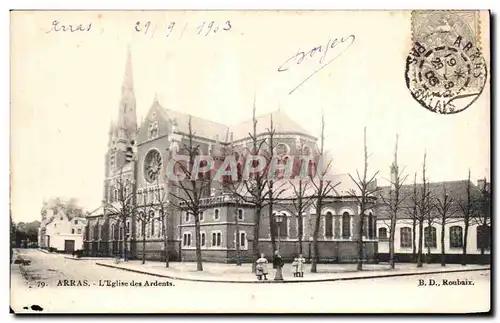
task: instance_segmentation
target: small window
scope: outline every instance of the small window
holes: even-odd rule
[[[185,222],[189,222],[190,220],[190,216],[189,212],[186,212],[185,215]]]
[[[77,225],[78,224],[78,220],[74,220],[74,224]]]
[[[243,209],[239,208],[241,209],[238,209],[238,220],[242,221],[244,218],[244,213]]]
[[[71,234],[74,234],[75,233],[75,229],[71,229]]]
[[[333,215],[331,212],[327,212],[325,216],[325,237],[332,238],[333,236]]]
[[[221,245],[221,237],[222,237],[220,232],[213,232],[212,235],[212,246],[215,247],[220,247]]]
[[[77,229],[77,234],[81,234],[82,233],[82,229]]]
[[[379,227],[378,233],[379,239],[380,241],[384,241],[388,239],[387,234],[387,229],[383,227],[381,227],[380,229]]]
[[[400,229],[400,242],[401,248],[411,248],[413,244],[412,241],[412,229],[409,227],[404,227]]]
[[[184,233],[183,238],[183,246],[187,247],[191,246],[191,233]]]
[[[220,212],[219,209],[215,209],[214,212],[214,218],[215,220],[219,220],[220,216]]]
[[[351,222],[350,224],[351,217],[348,212],[344,212],[342,216],[342,237],[345,239],[349,239],[351,235],[350,228],[351,230]]]
[[[54,223],[54,227],[57,227],[57,225],[58,224]]]
[[[61,216],[60,218],[61,222],[63,220],[63,216]]]
[[[436,248],[437,246],[437,239],[436,228],[434,227],[426,227],[424,230],[424,235],[425,247]]]
[[[199,212],[199,220],[202,221],[203,221],[204,217],[204,212],[202,211],[203,212]]]
[[[206,245],[206,236],[205,232],[203,232],[200,234],[201,242],[201,247],[205,247]]]
[[[246,233],[244,232],[240,232],[240,247],[245,248],[246,248]]]
[[[450,234],[450,248],[462,248],[463,246],[463,242],[462,227],[458,226],[453,226],[449,228]]]

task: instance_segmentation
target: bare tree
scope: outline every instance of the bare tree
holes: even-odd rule
[[[485,252],[486,248],[490,246],[491,240],[490,228],[491,220],[491,192],[489,182],[488,184],[485,178],[480,181],[479,189],[479,194],[474,194],[473,197],[474,210],[473,215],[472,222],[477,225],[477,228],[479,236],[480,260],[479,261],[480,265],[485,263]]]
[[[267,174],[268,164],[266,159],[263,171],[255,171],[250,174],[244,174],[249,176],[249,179],[239,177],[237,181],[231,181],[227,188],[239,204],[244,204],[252,206],[255,210],[254,217],[252,248],[252,252],[254,259],[252,268],[252,272],[255,272],[256,260],[260,257],[259,242],[259,238],[260,222],[263,211],[270,201],[268,196],[274,196],[272,191],[269,191]],[[253,158],[258,155],[265,158],[266,154],[265,150],[266,138],[258,138],[257,127],[258,122],[256,116],[255,98],[254,97],[253,114],[253,126],[252,133],[249,133],[250,141],[250,147],[243,152],[244,156],[241,158],[246,165],[245,168],[251,166],[257,168],[259,161]],[[274,220],[272,214],[270,214],[270,222]],[[273,228],[272,223],[269,227]]]
[[[389,262],[391,270],[395,268],[395,233],[398,216],[398,212],[400,212],[403,204],[408,196],[407,194],[402,194],[401,189],[408,175],[403,175],[403,171],[400,172],[397,160],[398,142],[398,137],[396,134],[396,142],[394,156],[394,161],[391,167],[391,175],[389,193],[387,198],[384,194],[379,194],[383,204],[386,207],[389,214],[389,218],[382,221],[389,227]]]
[[[168,239],[168,222],[169,216],[172,212],[170,210],[170,206],[168,198],[168,194],[164,186],[160,186],[158,190],[155,191],[154,207],[158,214],[157,218],[160,222],[162,232],[161,233],[163,240],[163,247],[165,254],[165,266],[169,267]]]
[[[365,213],[370,209],[375,207],[373,195],[379,190],[376,186],[376,178],[378,171],[374,173],[370,178],[368,175],[368,157],[366,138],[366,126],[364,129],[364,168],[362,176],[356,169],[357,176],[356,180],[350,173],[349,176],[360,192],[358,194],[355,189],[350,191],[350,196],[356,200],[359,206],[360,210],[358,227],[357,238],[357,270],[362,270],[363,259],[364,255],[363,249],[363,240]]]
[[[147,198],[148,193],[144,191],[143,199],[143,203],[139,206],[138,204],[137,209],[138,211],[136,216],[137,220],[141,228],[142,238],[142,264],[145,264],[146,258],[146,249],[147,225],[153,221],[154,217],[154,212],[152,208],[153,203],[147,203],[149,202]]]
[[[417,262],[417,247],[416,234],[417,224],[419,223],[418,206],[418,197],[416,179],[417,174],[415,172],[414,174],[414,178],[412,195],[411,200],[411,206],[408,213],[410,216],[411,221],[412,219],[412,258],[414,262]]]
[[[450,197],[447,192],[445,184],[443,182],[443,189],[442,196],[436,198],[435,206],[439,214],[439,223],[441,226],[441,266],[446,266],[445,240],[445,231],[446,225],[455,221],[456,221],[453,216],[458,211],[455,207],[455,201],[454,197]]]
[[[310,170],[309,177],[310,175],[311,180],[310,182],[314,188],[314,202],[312,202],[315,208],[315,215],[312,250],[313,249],[311,264],[311,272],[317,272],[317,263],[319,258],[318,241],[318,236],[319,232],[321,215],[325,202],[325,201],[330,194],[340,183],[333,184],[331,180],[325,180],[325,176],[330,172],[332,160],[325,161],[325,152],[324,148],[325,134],[324,132],[325,128],[324,116],[322,113],[321,124],[320,144],[318,164],[315,170]],[[324,162],[328,162],[325,165]]]
[[[122,256],[125,262],[128,260],[127,245],[127,239],[128,235],[127,228],[127,220],[133,220],[134,216],[133,216],[136,209],[135,192],[135,180],[123,175],[123,167],[121,167],[119,178],[115,180],[115,202],[105,204],[105,208],[115,214],[123,237],[123,247]],[[136,165],[134,162],[134,168]]]
[[[176,161],[175,165],[180,172],[177,176],[181,175],[185,176],[184,180],[180,179],[172,182],[172,188],[176,188],[175,193],[172,189],[168,194],[174,198],[170,200],[171,205],[178,210],[187,212],[195,219],[195,237],[196,253],[197,271],[203,271],[200,238],[200,214],[203,210],[202,199],[210,186],[210,177],[206,173],[198,172],[200,166],[204,166],[204,160],[199,159],[200,151],[200,145],[195,143],[195,134],[192,128],[191,117],[189,117],[188,126],[188,132],[186,135],[187,143],[183,143],[181,149],[187,156],[186,164],[180,161]]]
[[[423,267],[422,258],[423,247],[424,233],[424,229],[423,227],[424,221],[427,221],[428,227],[429,227],[426,241],[426,245],[428,250],[428,255],[430,255],[430,246],[429,241],[432,235],[431,228],[434,219],[431,215],[432,203],[431,193],[428,182],[426,176],[426,153],[424,153],[424,159],[422,169],[422,174],[423,182],[421,188],[420,194],[417,198],[416,202],[418,211],[417,219],[419,231],[418,249],[417,256],[417,267]],[[431,261],[428,258],[427,261]]]
[[[306,176],[307,172],[304,174],[298,174],[298,181],[289,180],[289,183],[293,190],[293,195],[292,199],[293,207],[293,213],[297,214],[298,224],[298,238],[299,242],[298,249],[298,253],[301,254],[303,253],[303,235],[304,231],[303,222],[303,216],[312,203],[312,196],[307,194],[309,188],[311,188],[311,182]],[[293,164],[299,166],[294,168],[294,177],[298,172],[298,171],[308,166],[309,160],[305,160],[301,158],[299,162]],[[299,149],[302,156],[303,154],[303,146],[301,145]]]
[[[466,186],[466,195],[465,199],[462,198],[459,202],[459,207],[461,211],[463,216],[464,226],[464,240],[462,252],[462,264],[464,267],[467,263],[467,248],[468,234],[469,230],[474,214],[474,202],[472,197],[470,175],[470,168],[468,174],[468,178],[465,184]]]

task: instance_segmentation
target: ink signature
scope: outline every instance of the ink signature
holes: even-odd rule
[[[299,50],[297,54],[288,59],[278,68],[278,72],[284,72],[289,70],[293,65],[291,64],[299,65],[303,62],[319,57],[320,53],[322,53],[318,62],[322,65],[289,92],[290,95],[313,76],[332,62],[348,49],[355,41],[355,36],[351,34],[349,36],[340,38],[330,39],[326,45],[326,46],[321,45],[313,48],[307,52],[301,51]],[[325,64],[324,61],[328,54],[333,54],[333,56],[329,56],[329,59]]]

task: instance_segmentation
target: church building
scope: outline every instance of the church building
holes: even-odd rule
[[[139,124],[137,120],[131,57],[129,49],[117,120],[110,125],[107,152],[105,156],[105,170],[103,202],[99,208],[87,216],[87,225],[84,236],[84,246],[88,256],[106,256],[121,255],[125,247],[129,258],[141,260],[144,247],[146,260],[164,260],[167,251],[170,261],[196,261],[195,236],[195,223],[193,215],[171,203],[172,194],[179,194],[178,187],[174,187],[166,175],[168,162],[175,153],[181,154],[184,145],[191,139],[198,146],[201,154],[210,156],[216,161],[230,154],[239,162],[251,145],[252,119],[230,126],[190,115],[164,106],[155,97],[144,120]],[[258,239],[260,251],[268,257],[272,256],[270,216],[277,216],[275,235],[279,251],[285,261],[290,261],[300,253],[308,260],[312,254],[312,239],[316,214],[312,202],[299,217],[294,207],[296,195],[290,183],[273,205],[272,215],[266,206],[261,212],[258,237],[253,234],[256,221],[254,204],[238,201],[220,182],[212,181],[208,189],[202,193],[202,211],[199,215],[200,223],[200,242],[203,261],[232,263],[236,261],[238,242],[240,258],[245,262],[255,261],[252,251],[253,240]],[[320,221],[318,240],[319,262],[355,262],[357,257],[358,221],[360,207],[352,195],[356,186],[347,175],[331,175],[332,180],[337,185],[326,198]],[[280,110],[256,117],[256,132],[258,137],[265,137],[272,118],[275,129],[274,140],[276,145],[275,153],[285,160],[289,156],[318,155],[318,139],[312,135]],[[367,262],[375,262],[377,258],[377,221],[375,212],[367,211],[365,219],[365,227],[363,231],[364,257]],[[311,185],[305,193],[314,202],[314,191]],[[119,214],[125,208],[132,210],[125,219]],[[161,203],[167,206],[163,214],[157,204]],[[151,220],[145,223],[141,221],[147,214]],[[190,135],[190,125],[194,134]]]

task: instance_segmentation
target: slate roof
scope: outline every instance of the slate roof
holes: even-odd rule
[[[195,116],[191,116],[191,120],[192,128],[196,136],[214,140],[218,135],[218,140],[222,143],[230,143],[230,133],[233,132],[233,140],[237,141],[248,137],[249,133],[253,132],[253,120],[249,119],[240,123],[230,126],[219,123],[203,118]],[[275,111],[257,117],[257,135],[266,133],[270,125],[271,115],[277,133],[297,133],[307,135],[312,137],[312,135],[282,111]],[[175,120],[177,123],[177,130],[184,133],[189,133],[189,114],[170,109],[165,108],[160,105],[165,117],[172,121]]]
[[[257,135],[264,134],[270,126],[271,118],[272,117],[276,133],[298,133],[313,136],[301,126],[290,118],[290,117],[280,110],[276,111],[259,116],[256,116],[257,121],[257,125],[256,129]],[[232,131],[234,140],[238,140],[242,139],[247,138],[249,133],[253,132],[253,122],[252,118],[237,124],[230,127],[230,131]]]
[[[463,201],[467,199],[467,180],[460,180],[456,181],[449,181],[428,183],[430,192],[433,197],[443,199],[445,187],[448,195],[455,202],[453,206],[458,209],[459,207],[458,202]],[[414,185],[411,184],[401,186],[400,196],[403,198],[407,196],[401,204],[402,211],[398,214],[398,217],[403,218],[409,218],[409,213],[413,206],[412,196],[413,196]],[[379,187],[379,193],[387,199],[389,196],[390,186]],[[481,192],[475,184],[471,182],[471,197],[477,197]],[[380,206],[378,213],[379,218],[384,218],[388,217],[387,208]],[[421,183],[416,183],[417,191],[417,196],[420,196],[423,184]],[[462,215],[459,209],[453,216],[457,217],[463,216]],[[434,210],[432,211],[436,212],[438,211]],[[380,202],[382,202],[379,197]]]

